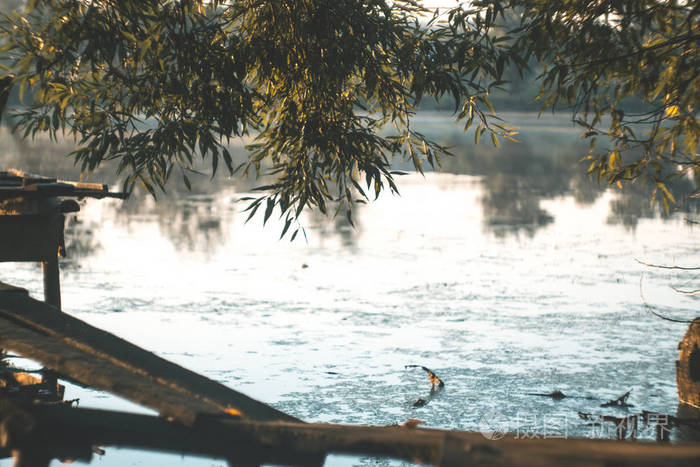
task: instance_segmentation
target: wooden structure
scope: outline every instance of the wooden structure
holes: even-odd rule
[[[605,440],[575,439],[516,439],[509,437],[492,441],[477,433],[424,429],[413,429],[397,426],[383,427],[275,422],[262,422],[244,419],[202,419],[192,426],[167,421],[159,417],[90,409],[81,409],[56,406],[41,408],[0,403],[0,417],[9,412],[33,425],[29,430],[5,430],[0,440],[14,447],[31,446],[36,453],[36,445],[46,446],[49,456],[90,461],[94,446],[120,446],[206,456],[225,459],[232,465],[256,465],[263,464],[317,466],[323,465],[326,454],[331,452],[383,456],[448,467],[469,466],[514,466],[533,467],[570,465],[581,466],[697,466],[700,461],[700,448],[696,445],[679,445],[622,442]]]
[[[308,424],[220,384],[158,357],[111,334],[93,327],[29,296],[26,291],[6,284],[0,287],[0,346],[37,361],[70,380],[104,390],[156,410],[160,417],[49,405],[39,406],[9,399],[0,401],[0,448],[13,453],[16,465],[46,465],[53,458],[89,460],[95,445],[151,449],[226,459],[233,464],[257,465],[263,463],[294,465],[321,465],[329,452],[384,456],[448,466],[474,465],[555,466],[567,463],[582,466],[625,465],[660,466],[695,466],[700,464],[700,444],[678,446],[582,439],[515,439],[509,436],[493,441],[481,434],[394,426],[384,427]]]
[[[215,382],[167,361],[111,334],[93,327],[69,315],[56,313],[51,306],[31,298],[24,289],[12,288],[5,285],[0,293],[0,348],[12,350],[78,382],[84,385],[107,391],[153,409],[168,418],[191,424],[202,414],[227,414],[263,420],[277,420],[294,421],[298,420]]]
[[[61,308],[58,257],[65,255],[64,234],[64,213],[80,211],[75,199],[112,197],[125,198],[126,194],[109,192],[108,187],[101,184],[65,181],[54,178],[31,174],[11,169],[7,171],[0,171],[0,261],[41,261],[43,272],[45,301],[59,309]]]
[[[689,327],[683,339],[678,346],[680,353],[676,366],[677,384],[680,402],[696,409],[700,409],[700,318],[696,318]]]

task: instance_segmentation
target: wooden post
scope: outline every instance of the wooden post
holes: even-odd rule
[[[55,242],[56,242],[55,252],[46,260],[42,261],[42,265],[44,292],[44,301],[61,311],[60,274],[58,256],[65,256],[64,231],[65,217],[61,212],[61,205],[57,198],[51,198],[46,202],[53,207],[50,222],[53,226],[52,230],[56,236]]]
[[[684,404],[700,409],[700,318],[696,318],[689,327],[683,339],[678,346],[680,353],[676,366],[677,372],[677,383],[679,399]]]
[[[55,307],[60,311],[61,307],[60,281],[59,270],[58,255],[55,258],[42,262],[44,293],[44,300],[46,303]]]
[[[674,431],[674,441],[681,442],[695,442],[700,441],[700,318],[695,318],[689,327],[682,341],[678,343],[679,353],[679,358],[676,364],[677,387],[679,399],[677,414],[678,419],[697,420],[698,424],[680,424]]]

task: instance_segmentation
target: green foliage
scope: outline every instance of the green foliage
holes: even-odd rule
[[[438,19],[411,0],[394,1],[242,0],[231,2],[144,0],[116,0],[96,2],[55,0],[30,3],[25,13],[5,16],[3,57],[13,59],[10,68],[22,93],[31,95],[33,106],[20,113],[19,127],[27,137],[41,131],[77,134],[81,146],[73,155],[87,173],[106,160],[116,159],[126,176],[126,189],[138,182],[152,192],[165,185],[174,167],[186,180],[195,157],[210,157],[214,173],[222,160],[231,175],[238,170],[271,177],[272,183],[259,188],[265,194],[250,201],[251,217],[263,205],[267,221],[277,205],[285,219],[285,232],[307,204],[328,213],[330,204],[350,217],[353,203],[378,195],[385,187],[397,191],[389,161],[394,155],[409,159],[419,172],[425,163],[435,167],[448,150],[410,128],[410,119],[423,96],[450,96],[466,126],[478,124],[480,131],[511,135],[509,128],[492,121],[488,90],[498,82],[509,59],[506,46],[488,35],[498,10],[491,6]],[[253,134],[249,163],[235,168],[225,146],[230,137]]]
[[[411,118],[423,98],[449,99],[465,128],[474,126],[477,142],[486,131],[495,146],[500,136],[512,139],[515,132],[497,118],[488,96],[504,83],[503,78],[537,65],[543,108],[572,111],[590,141],[590,172],[613,183],[647,178],[656,184],[658,194],[667,205],[674,201],[664,184],[666,177],[690,174],[699,178],[697,104],[700,94],[698,66],[698,6],[696,2],[643,0],[483,0],[437,15],[411,0],[248,0],[226,1],[183,0],[29,1],[25,11],[3,16],[0,59],[31,106],[19,112],[18,129],[25,134],[70,132],[80,141],[74,158],[88,174],[106,160],[117,160],[128,190],[138,183],[155,194],[176,170],[188,186],[195,158],[209,158],[213,174],[223,165],[228,172],[267,176],[259,197],[250,199],[250,216],[260,211],[266,222],[277,208],[285,221],[285,234],[306,206],[351,217],[353,203],[375,198],[384,189],[398,191],[390,166],[393,156],[409,160],[421,173],[425,164],[437,168],[447,149],[412,129]],[[231,137],[252,136],[248,162],[236,168],[226,147]],[[595,141],[600,138],[610,139],[609,148],[595,153]],[[630,99],[644,100],[642,111],[630,112]]]
[[[621,184],[626,181],[648,180],[654,184],[667,210],[675,200],[663,183],[667,178],[688,175],[700,182],[700,158],[697,151],[700,128],[697,121],[698,103],[700,99],[700,6],[697,2],[644,0],[528,0],[507,2],[521,14],[521,25],[510,33],[517,37],[511,47],[526,58],[535,57],[542,66],[540,97],[544,108],[571,109],[575,122],[585,128],[582,137],[590,139],[589,172],[607,180],[611,184]],[[645,104],[642,110],[631,110],[628,102],[641,98]],[[610,141],[608,149],[596,151],[596,142],[600,137]],[[641,153],[641,157],[631,157],[630,153]]]

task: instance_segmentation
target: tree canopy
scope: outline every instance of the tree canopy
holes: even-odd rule
[[[697,138],[699,7],[695,2],[639,0],[482,0],[437,13],[412,0],[246,0],[224,1],[186,0],[36,0],[2,19],[2,59],[29,106],[18,111],[18,130],[25,134],[70,132],[80,143],[73,156],[86,173],[108,160],[117,160],[128,190],[137,182],[153,192],[164,185],[175,169],[187,183],[195,158],[209,158],[213,173],[222,165],[229,172],[267,174],[271,180],[250,203],[251,216],[263,205],[265,221],[277,206],[285,220],[285,233],[306,205],[351,215],[352,204],[378,195],[384,188],[397,191],[390,160],[402,156],[421,172],[425,164],[436,168],[447,149],[411,128],[411,118],[423,98],[451,99],[457,119],[467,128],[474,127],[476,141],[487,132],[495,145],[500,137],[512,138],[515,132],[499,120],[488,98],[493,89],[503,84],[504,69],[523,70],[537,62],[543,108],[571,112],[591,142],[590,171],[614,184],[646,178],[656,184],[665,204],[674,199],[664,185],[665,176],[698,175]],[[248,162],[236,167],[226,146],[231,137],[253,135]],[[627,103],[632,98],[643,101],[642,111],[630,112]],[[611,143],[597,153],[594,142],[603,137]]]
[[[700,181],[700,158],[697,148],[700,129],[696,118],[700,101],[700,3],[672,0],[611,0],[521,1],[517,0],[509,3],[520,12],[521,25],[512,31],[515,38],[512,47],[515,52],[533,56],[544,68],[540,76],[542,107],[572,111],[574,120],[584,129],[583,137],[590,139],[589,172],[621,186],[624,181],[650,181],[655,184],[654,195],[659,194],[667,210],[674,199],[664,182],[669,177],[692,176],[697,186]],[[603,151],[596,151],[596,141],[602,138],[608,140],[610,145]],[[641,100],[642,106],[628,105],[633,100]]]

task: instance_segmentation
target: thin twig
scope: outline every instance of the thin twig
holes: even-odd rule
[[[663,269],[686,270],[700,270],[700,267],[689,267],[675,266],[659,265],[647,263],[635,258],[636,261],[641,264],[650,267],[658,268]]]
[[[700,289],[693,290],[689,291],[678,289],[672,286],[670,286],[675,292],[686,295],[687,296],[693,296],[700,295]]]
[[[640,278],[640,295],[642,302],[647,310],[652,314],[657,317],[664,320],[672,322],[688,324],[691,324],[695,321],[691,320],[679,320],[671,318],[666,317],[656,312],[646,301],[643,294],[642,281],[644,276],[642,275]]]

